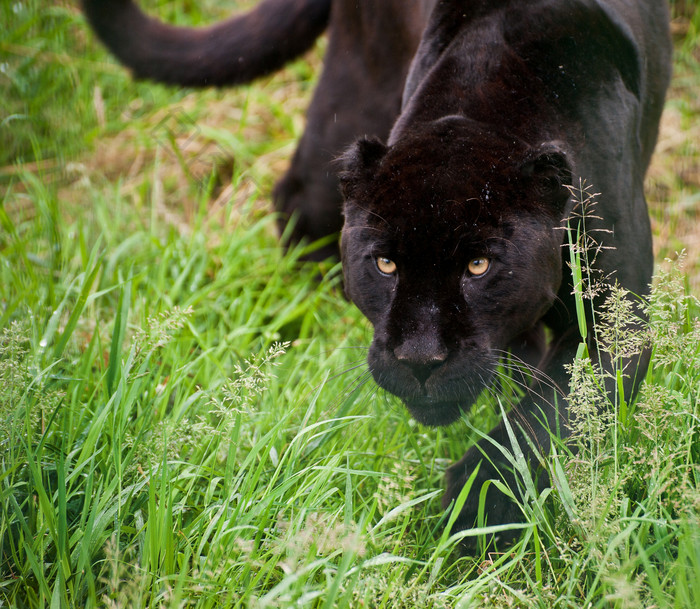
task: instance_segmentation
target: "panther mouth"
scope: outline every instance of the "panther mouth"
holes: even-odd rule
[[[416,367],[410,367],[392,357],[388,349],[380,349],[373,343],[368,358],[369,369],[377,385],[400,399],[405,405],[409,413],[418,423],[428,426],[446,426],[460,419],[463,413],[468,411],[483,389],[490,384],[492,376],[491,362],[482,357],[451,357],[437,366],[430,367],[428,373],[416,374]]]
[[[428,426],[445,426],[454,422],[460,418],[464,410],[461,401],[448,401],[432,399],[428,397],[419,397],[421,398],[403,399],[404,403],[412,417],[419,423]]]

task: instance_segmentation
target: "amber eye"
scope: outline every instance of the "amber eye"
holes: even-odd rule
[[[479,276],[484,274],[489,269],[490,265],[490,260],[485,257],[480,257],[471,260],[468,265],[468,269],[469,273],[473,276]]]
[[[376,266],[380,272],[386,275],[392,275],[396,272],[397,268],[396,263],[390,259],[385,257],[376,257]]]

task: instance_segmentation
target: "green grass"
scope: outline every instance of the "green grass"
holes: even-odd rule
[[[372,330],[344,298],[334,269],[299,263],[303,250],[280,251],[267,196],[303,129],[303,112],[316,79],[324,44],[275,76],[236,90],[194,92],[132,82],[93,40],[73,2],[26,1],[1,4],[0,97],[0,607],[432,607],[693,608],[700,606],[700,494],[698,490],[700,363],[698,227],[700,193],[698,28],[700,13],[679,2],[676,78],[648,187],[661,272],[650,308],[653,323],[637,330],[638,340],[652,340],[655,355],[642,393],[633,405],[620,400],[601,418],[591,407],[606,400],[585,359],[578,365],[577,457],[560,447],[551,462],[553,490],[526,494],[524,538],[507,553],[460,557],[446,534],[440,503],[443,471],[498,417],[499,403],[484,396],[466,420],[447,429],[425,429],[411,422],[399,401],[376,390],[363,363]],[[178,0],[147,5],[174,22],[202,22],[223,16],[236,2]],[[684,270],[662,260],[683,248],[687,251]],[[609,341],[612,351],[628,347]]]

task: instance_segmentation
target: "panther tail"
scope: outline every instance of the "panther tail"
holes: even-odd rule
[[[82,0],[83,9],[96,34],[118,59],[133,71],[135,77],[184,86],[212,86],[241,84],[276,70],[308,49],[325,29],[329,19],[331,0],[264,0],[252,10],[206,28],[176,27],[164,24],[147,16],[130,0]]]

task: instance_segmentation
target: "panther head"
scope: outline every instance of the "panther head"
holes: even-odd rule
[[[388,147],[376,139],[360,139],[342,158],[341,184],[345,200],[341,246],[346,293],[375,327],[368,358],[369,368],[377,384],[402,399],[413,417],[425,425],[445,425],[457,419],[491,381],[501,355],[514,339],[537,324],[554,301],[562,279],[562,222],[568,202],[571,173],[565,149],[557,141],[544,141],[534,146],[460,116],[451,116],[418,126]]]

